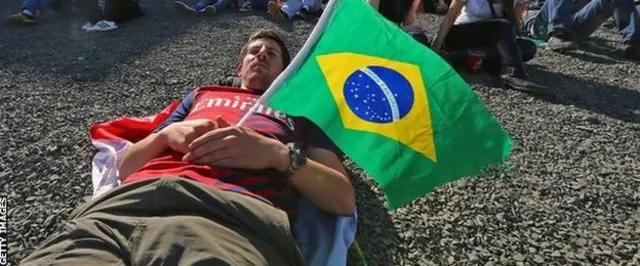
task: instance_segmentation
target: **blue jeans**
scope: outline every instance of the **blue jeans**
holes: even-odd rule
[[[42,12],[50,8],[51,2],[50,0],[24,0],[23,3],[23,10],[27,10],[32,13],[34,14],[38,11]]]
[[[27,10],[34,14],[38,11],[43,12],[49,10],[60,12],[71,12],[73,8],[71,1],[67,0],[23,0],[22,11]]]
[[[640,42],[640,7],[636,7],[633,0],[593,0],[589,1],[579,0],[575,1],[569,0],[546,0],[540,11],[534,20],[532,32],[537,37],[547,41],[553,31],[562,31],[568,33],[569,40],[578,41],[585,41],[605,21],[613,16],[617,28],[622,36],[623,41],[627,44]]]

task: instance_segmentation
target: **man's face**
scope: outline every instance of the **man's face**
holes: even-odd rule
[[[275,79],[283,70],[282,52],[279,46],[275,41],[268,39],[258,39],[251,42],[247,47],[247,52],[238,68],[238,71],[241,78],[243,87],[254,90],[266,90]]]

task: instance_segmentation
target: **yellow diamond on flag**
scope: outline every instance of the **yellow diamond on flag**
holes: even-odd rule
[[[423,76],[418,66],[389,59],[353,53],[345,52],[317,56],[317,60],[333,97],[336,103],[345,128],[353,130],[364,131],[378,134],[397,141],[403,144],[433,161],[437,161],[430,111],[425,86],[422,79]]]

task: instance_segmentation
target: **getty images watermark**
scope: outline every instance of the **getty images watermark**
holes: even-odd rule
[[[7,201],[6,197],[0,196],[0,265],[4,266],[8,264],[7,260],[8,254],[8,241],[7,237],[8,233],[7,226]]]

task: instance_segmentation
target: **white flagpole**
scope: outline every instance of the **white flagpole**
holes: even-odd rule
[[[324,32],[325,29],[335,8],[336,2],[344,0],[329,0],[328,4],[315,27],[303,46],[286,69],[279,75],[251,108],[240,120],[236,125],[238,127],[242,126],[246,121],[257,109],[261,105],[265,104],[282,85],[287,78],[297,70],[312,48]],[[346,0],[350,2],[355,0]]]

